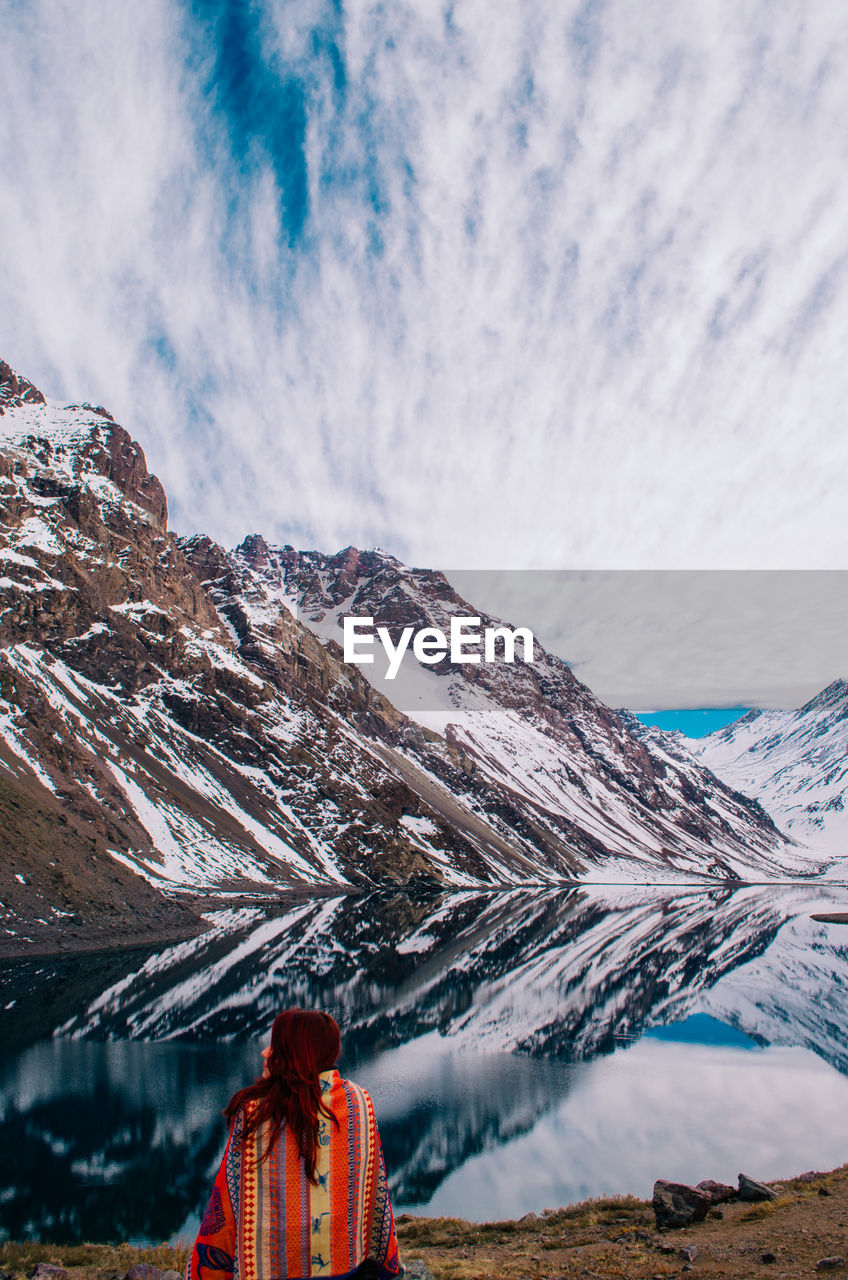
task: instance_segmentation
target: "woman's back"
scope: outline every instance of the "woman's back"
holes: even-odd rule
[[[300,1135],[284,1123],[267,1156],[275,1128],[268,1119],[256,1124],[259,1101],[251,1096],[239,1103],[232,1120],[227,1146],[186,1272],[187,1280],[303,1280],[307,1277],[349,1277],[368,1260],[375,1265],[377,1274],[385,1280],[400,1274],[397,1244],[381,1146],[370,1096],[359,1086],[342,1078],[334,1067],[317,1075],[321,1104],[315,1133],[314,1178],[310,1178]]]

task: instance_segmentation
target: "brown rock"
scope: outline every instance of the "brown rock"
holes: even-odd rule
[[[125,1280],[161,1280],[162,1274],[160,1269],[149,1263],[140,1262],[135,1264],[127,1271]]]
[[[674,1228],[687,1226],[696,1221],[702,1221],[712,1205],[712,1199],[708,1195],[694,1187],[658,1179],[654,1186],[652,1203],[658,1228]]]
[[[703,1180],[696,1185],[696,1189],[710,1196],[711,1201],[714,1205],[724,1203],[737,1198],[738,1192],[736,1188],[732,1186],[711,1180]]]
[[[752,1179],[742,1172],[738,1176],[739,1182],[738,1197],[745,1202],[757,1202],[776,1199],[777,1195],[771,1188]]]
[[[124,428],[114,423],[103,423],[98,430],[93,427],[90,440],[81,451],[81,455],[100,473],[113,482],[126,497],[151,515],[156,525],[163,530],[167,527],[167,500],[164,489],[158,478],[148,472],[144,452]]]
[[[2,414],[4,405],[20,405],[26,403],[45,404],[45,397],[31,382],[17,374],[6,362],[0,360],[0,414]]]

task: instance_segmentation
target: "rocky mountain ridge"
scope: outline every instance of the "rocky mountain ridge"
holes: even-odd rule
[[[167,497],[136,442],[102,407],[50,405],[32,384],[2,365],[0,440],[0,804],[4,822],[0,890],[9,945],[44,946],[93,928],[110,937],[131,918],[133,932],[193,925],[173,891],[274,893],[279,888],[411,884],[471,886],[580,879],[767,878],[810,867],[755,803],[735,794],[696,763],[681,765],[641,741],[558,660],[538,649],[534,665],[406,670],[392,697],[361,668],[344,663],[337,639],[343,610],[368,612],[391,629],[448,620],[452,611],[473,612],[436,572],[408,569],[386,553],[347,549],[336,557],[272,547],[256,534],[230,553],[206,537],[178,538],[167,530]]]

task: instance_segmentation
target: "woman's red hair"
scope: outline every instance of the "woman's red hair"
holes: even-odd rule
[[[284,1124],[295,1134],[307,1177],[315,1185],[319,1113],[338,1122],[321,1100],[319,1074],[334,1067],[340,1052],[340,1030],[334,1019],[325,1013],[295,1008],[280,1013],[274,1021],[271,1032],[271,1051],[265,1062],[269,1073],[237,1092],[231,1099],[224,1112],[225,1119],[231,1124],[240,1107],[253,1099],[259,1104],[244,1117],[243,1137],[249,1136],[267,1121],[270,1125],[270,1137],[262,1159],[267,1159],[276,1143]]]

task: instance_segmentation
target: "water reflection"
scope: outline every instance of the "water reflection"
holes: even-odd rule
[[[168,1238],[194,1205],[208,1195],[208,1172],[219,1155],[221,1143],[220,1097],[240,1084],[246,1067],[244,1051],[237,1054],[150,1044],[101,1044],[62,1039],[40,1042],[6,1065],[3,1082],[4,1112],[0,1138],[2,1225],[10,1238],[31,1237],[63,1241],[143,1239],[157,1241]]]
[[[845,897],[803,890],[622,890],[446,895],[417,900],[404,895],[343,896],[213,913],[210,932],[151,956],[110,957],[102,987],[93,982],[91,961],[81,967],[78,991],[67,963],[7,966],[3,984],[12,991],[2,1044],[36,1041],[1,1060],[4,1121],[0,1142],[0,1223],[11,1237],[160,1240],[171,1235],[203,1202],[224,1135],[219,1112],[231,1093],[258,1071],[257,1044],[281,1006],[312,1003],[333,1013],[344,1027],[345,1070],[373,1090],[397,1203],[409,1206],[428,1204],[486,1219],[610,1190],[648,1191],[654,1175],[681,1176],[676,1156],[688,1151],[689,1177],[724,1176],[712,1135],[724,1134],[730,1149],[758,1152],[757,1125],[773,1136],[773,1161],[796,1139],[793,1121],[732,1101],[741,1095],[778,1099],[791,1076],[797,1116],[826,1136],[836,1128],[814,1100],[848,1101],[841,1072],[848,1070],[848,929],[809,921],[809,913]],[[743,1046],[804,1045],[801,1060],[753,1052]],[[832,1162],[822,1140],[818,1158],[806,1150],[785,1169]],[[598,1125],[615,1114],[620,1123],[608,1142]],[[666,1080],[658,1094],[633,1089],[643,1080]],[[664,1111],[658,1100],[674,1098],[690,1110]],[[810,1073],[807,1095],[797,1078]]]
[[[648,1198],[656,1176],[692,1183],[706,1176],[734,1184],[740,1168],[767,1179],[791,1176],[810,1168],[833,1168],[846,1159],[844,1118],[848,1109],[848,1080],[806,1049],[770,1047],[754,1052],[714,1044],[698,1045],[645,1037],[629,1048],[587,1064],[571,1091],[529,1129],[504,1145],[485,1149],[443,1178],[428,1205],[428,1213],[476,1218],[483,1200],[490,1218],[508,1217],[585,1198],[628,1190]]]

